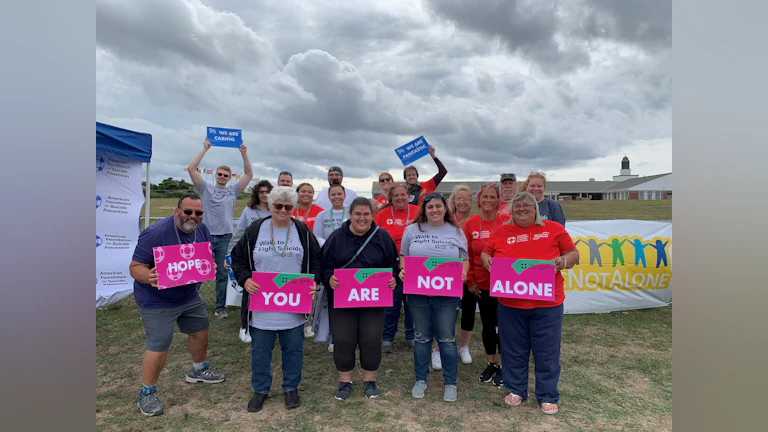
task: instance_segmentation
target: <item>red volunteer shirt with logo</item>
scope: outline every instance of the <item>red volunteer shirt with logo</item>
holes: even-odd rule
[[[400,251],[402,236],[405,229],[415,218],[419,211],[419,207],[409,204],[407,210],[395,211],[394,207],[390,206],[382,209],[375,216],[374,221],[377,225],[388,232],[396,244],[398,253]],[[394,212],[394,219],[393,216],[393,210]]]
[[[501,226],[492,234],[483,251],[493,257],[510,258],[541,259],[551,260],[576,248],[570,236],[562,225],[554,221],[543,220],[544,226],[531,225],[525,228],[512,224]],[[559,271],[555,276],[555,300],[551,302],[504,298],[497,299],[504,306],[521,309],[528,309],[558,306],[563,303],[565,297],[563,288],[564,284],[562,275]]]
[[[313,203],[309,210],[299,210],[297,206],[292,213],[292,217],[299,220],[304,222],[308,227],[310,231],[312,231],[317,214],[323,211],[323,208]]]
[[[383,195],[381,195],[376,198],[376,199],[379,203],[383,205],[387,205],[388,203],[388,199]]]
[[[470,267],[468,273],[466,284],[471,287],[476,284],[479,289],[489,290],[490,274],[486,269],[482,267],[480,260],[480,255],[494,230],[494,221],[481,220],[481,215],[477,214],[472,216],[464,222],[463,228],[468,244],[468,252],[470,259]],[[504,222],[511,217],[508,215],[497,215],[495,219],[495,225],[497,229],[502,226]],[[482,230],[480,229],[482,224]]]

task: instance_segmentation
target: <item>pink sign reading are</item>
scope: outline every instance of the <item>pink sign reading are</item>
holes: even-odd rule
[[[158,275],[158,289],[166,289],[215,279],[214,263],[210,242],[200,242],[188,244],[161,246],[153,248],[154,260]]]
[[[348,308],[393,307],[393,291],[388,284],[393,277],[392,268],[367,268],[365,269],[335,269],[334,274],[340,283],[334,291],[334,308]]]
[[[259,285],[259,291],[249,296],[249,311],[300,313],[309,314],[312,310],[312,298],[311,294],[315,276],[311,274],[297,274],[270,272],[252,272],[252,280]]]
[[[440,258],[409,256],[404,256],[405,279],[403,283],[403,294],[415,294],[433,296],[462,297],[463,291],[462,273],[464,261],[460,258]]]
[[[553,260],[520,259],[514,258],[492,258],[490,277],[490,296],[497,297],[544,301],[554,301],[555,297],[554,289],[555,285],[555,266]]]

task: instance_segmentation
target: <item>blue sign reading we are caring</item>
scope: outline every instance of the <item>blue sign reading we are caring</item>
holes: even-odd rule
[[[402,146],[395,149],[396,154],[400,159],[404,166],[406,166],[419,159],[429,154],[429,145],[424,137],[421,136],[409,142]]]
[[[208,126],[207,129],[207,137],[212,146],[217,146],[239,148],[242,144],[242,131],[238,129],[232,129],[213,127]]]

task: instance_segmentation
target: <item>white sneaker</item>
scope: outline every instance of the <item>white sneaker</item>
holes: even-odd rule
[[[304,327],[304,338],[309,339],[309,338],[313,338],[315,335],[316,334],[312,331],[311,326],[308,326]]]
[[[247,343],[251,343],[251,338],[250,334],[246,333],[246,329],[242,328],[241,328],[239,332],[239,337],[242,342]]]
[[[333,345],[332,343],[328,345],[328,351],[330,352],[334,352],[334,343]]]
[[[437,351],[432,351],[431,360],[433,369],[436,370],[441,370],[442,368],[440,353]]]
[[[472,358],[469,351],[468,346],[461,346],[459,350],[460,357],[463,364],[471,364],[472,362]]]

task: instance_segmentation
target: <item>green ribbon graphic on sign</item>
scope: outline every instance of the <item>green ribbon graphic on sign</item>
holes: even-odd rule
[[[545,264],[550,264],[550,265],[554,264],[554,260],[548,260],[526,259],[518,259],[513,263],[511,267],[515,270],[517,274],[521,274],[525,270],[536,265]]]
[[[384,272],[391,274],[392,269],[382,268],[371,268],[367,269],[359,269],[355,274],[355,278],[359,283],[363,283],[369,277],[375,273]]]
[[[460,262],[464,261],[460,258],[430,258],[425,261],[424,265],[430,273],[438,266],[444,263],[449,262]]]
[[[278,274],[273,280],[277,287],[281,288],[287,283],[293,280],[298,279],[305,278],[309,278],[313,277],[312,275],[300,274]]]

